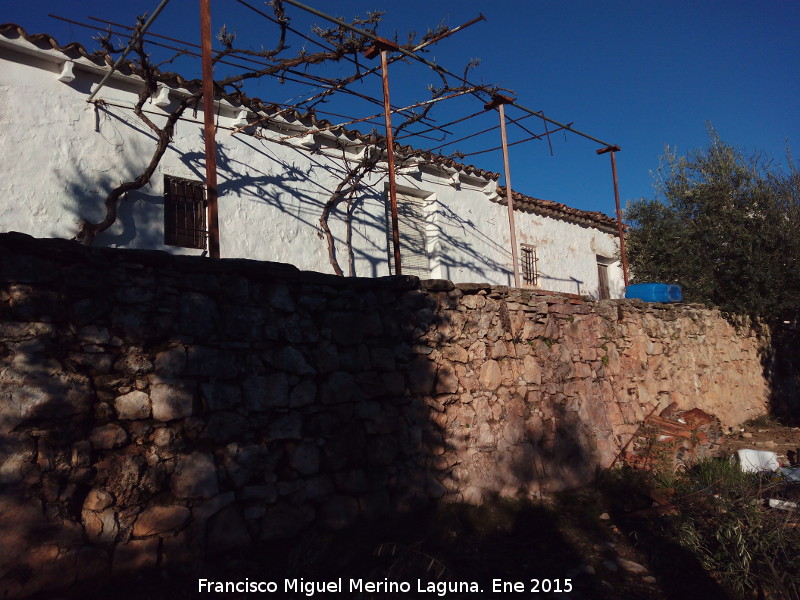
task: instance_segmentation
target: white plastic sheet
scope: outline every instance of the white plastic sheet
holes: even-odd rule
[[[766,471],[776,471],[781,467],[775,452],[750,449],[741,449],[736,452],[735,459],[740,465],[742,471],[752,473]]]

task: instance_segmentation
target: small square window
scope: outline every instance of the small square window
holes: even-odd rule
[[[165,245],[202,249],[206,247],[207,230],[206,223],[206,208],[205,185],[201,182],[164,175],[164,223]]]
[[[521,244],[520,249],[520,256],[522,281],[525,286],[538,286],[538,260],[535,247],[528,244]]]

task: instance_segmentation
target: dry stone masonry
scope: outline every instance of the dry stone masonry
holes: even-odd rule
[[[598,469],[609,466],[648,415],[673,403],[681,409],[698,407],[717,416],[726,428],[765,412],[768,393],[760,361],[760,342],[755,336],[734,330],[718,313],[692,306],[647,305],[632,301],[591,301],[577,296],[412,278],[350,279],[305,272],[284,264],[171,256],[161,252],[85,248],[69,242],[2,233],[0,245],[0,531],[5,552],[0,553],[0,589],[12,598],[100,576],[155,565],[179,565],[200,555],[271,541],[313,527],[339,528],[434,501],[478,503],[493,495],[530,498],[590,481]]]

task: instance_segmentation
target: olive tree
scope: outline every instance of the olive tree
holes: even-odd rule
[[[687,300],[719,306],[728,313],[754,316],[774,322],[788,313],[797,313],[800,308],[800,175],[787,151],[787,167],[777,167],[760,153],[748,154],[720,140],[713,128],[709,128],[709,144],[682,157],[668,149],[661,160],[656,179],[656,197],[630,202],[626,211],[628,256],[635,282],[665,282],[682,284]]]

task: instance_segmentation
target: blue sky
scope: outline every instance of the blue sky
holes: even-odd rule
[[[711,121],[723,140],[748,151],[762,150],[783,166],[787,140],[800,153],[800,2],[569,1],[561,2],[496,0],[492,3],[473,1],[306,0],[320,10],[347,18],[373,10],[387,11],[378,33],[391,39],[397,30],[403,42],[408,31],[424,32],[442,22],[453,28],[482,13],[487,19],[433,46],[426,57],[459,74],[470,57],[480,57],[481,65],[468,76],[472,82],[497,85],[513,90],[520,104],[622,148],[617,157],[621,201],[653,196],[652,175],[666,144],[682,153],[706,144],[706,123]],[[581,208],[614,214],[614,198],[608,155],[596,156],[598,144],[564,132],[552,134],[553,157],[546,140],[528,142],[510,148],[512,186],[520,192]],[[16,22],[31,32],[49,32],[61,42],[79,41],[92,48],[92,31],[47,17],[48,12],[90,24],[89,15],[132,25],[136,15],[155,8],[157,0],[110,3],[106,1],[30,0],[3,5],[0,21]],[[213,0],[211,9],[214,30],[224,23],[238,35],[237,46],[272,48],[277,28],[233,0]],[[406,105],[429,98],[426,84],[439,82],[424,65],[395,63],[389,68],[393,104]],[[199,41],[198,0],[172,0],[150,31],[194,42]],[[312,87],[269,80],[247,90],[265,100],[286,103],[315,93]],[[471,96],[439,104],[430,115],[442,124],[479,111],[483,105]],[[341,97],[319,108],[361,118],[381,109],[351,97]],[[475,152],[500,145],[497,130],[441,150]],[[451,129],[453,139],[497,124],[497,113],[488,113]],[[499,150],[463,159],[479,167],[502,172],[502,157]],[[287,4],[293,27],[303,31],[323,21]],[[379,98],[378,77],[353,88]],[[191,76],[199,74],[199,61],[177,63],[177,69]],[[350,74],[350,64],[315,70],[330,76]],[[423,138],[402,140],[424,149],[444,143]],[[524,124],[535,133],[543,133],[542,121],[530,117]],[[529,135],[516,127],[508,126],[511,142]],[[316,48],[296,38],[289,38],[294,50]],[[251,4],[269,13],[262,0]],[[509,116],[518,117],[524,114],[510,107]]]

